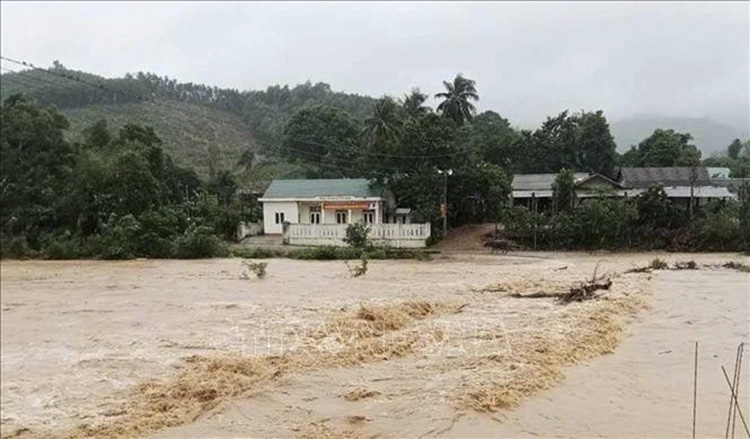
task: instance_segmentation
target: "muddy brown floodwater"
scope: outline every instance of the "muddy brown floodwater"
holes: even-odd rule
[[[407,350],[393,357],[368,357],[359,364],[290,368],[259,388],[225,400],[196,416],[194,422],[148,433],[158,438],[211,437],[474,437],[687,436],[690,432],[693,341],[700,341],[698,433],[704,436],[722,436],[729,395],[718,365],[732,366],[736,344],[748,338],[749,275],[723,269],[616,275],[652,259],[654,254],[604,255],[535,253],[493,257],[485,254],[450,254],[434,261],[372,261],[367,276],[353,279],[341,261],[313,262],[270,259],[267,279],[244,279],[240,259],[188,261],[66,262],[2,261],[0,268],[2,407],[0,430],[1,436],[63,437],[80,425],[119,425],[141,382],[166,382],[184,370],[190,358],[235,355],[262,357],[288,354],[301,346],[331,341],[310,336],[334,320],[355,315],[362,304],[372,307],[410,302],[459,305],[458,310],[410,320],[391,332],[410,341]],[[606,299],[562,306],[549,299],[513,299],[508,293],[562,291],[591,276],[594,271],[615,275]],[[749,259],[735,255],[668,255],[659,255],[670,262],[694,259],[702,265]],[[743,375],[743,393],[750,396],[750,377]],[[621,326],[625,328],[621,344],[616,348]]]

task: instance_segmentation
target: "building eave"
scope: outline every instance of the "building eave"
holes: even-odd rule
[[[337,201],[385,201],[385,197],[354,197],[344,196],[346,197],[338,196],[322,196],[324,197],[304,198],[259,198],[258,201],[263,202],[314,202]]]

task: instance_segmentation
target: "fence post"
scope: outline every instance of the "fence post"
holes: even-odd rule
[[[290,240],[289,233],[290,223],[286,221],[282,223],[282,244],[284,245],[288,245],[289,243],[289,238]]]

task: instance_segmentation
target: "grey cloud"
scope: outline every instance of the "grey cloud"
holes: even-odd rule
[[[603,109],[610,119],[642,113],[657,113],[670,116],[709,116],[750,131],[750,5],[746,2],[720,3],[486,3],[338,3],[109,3],[2,3],[2,53],[48,66],[55,58],[71,67],[111,76],[142,70],[190,81],[243,89],[310,80],[329,82],[336,89],[372,95],[401,94],[417,85],[430,94],[439,91],[441,81],[461,72],[476,80],[481,97],[480,108],[496,110],[520,126],[536,126],[544,117],[566,109]]]

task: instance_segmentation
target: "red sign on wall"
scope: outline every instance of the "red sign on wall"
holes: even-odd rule
[[[359,210],[365,210],[370,208],[370,203],[366,202],[358,202],[360,201],[352,202],[341,201],[337,202],[323,202],[323,209],[328,210],[346,210],[350,209]]]

